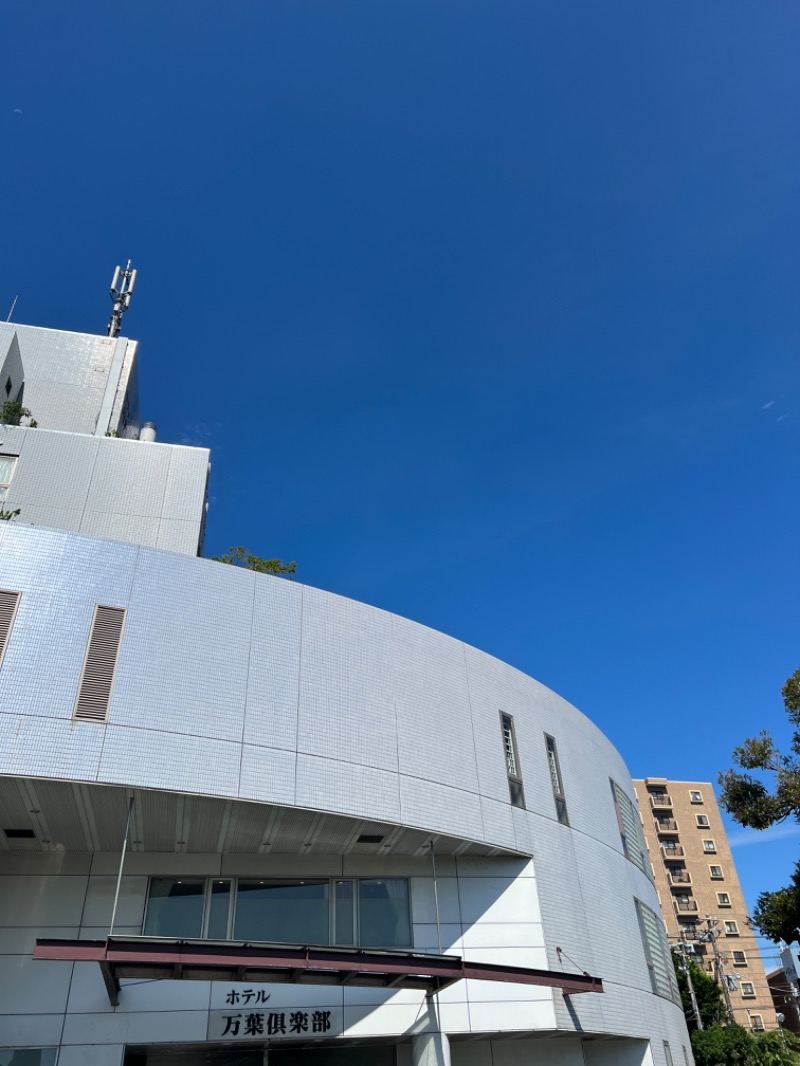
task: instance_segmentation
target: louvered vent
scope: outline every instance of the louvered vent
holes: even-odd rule
[[[74,713],[74,719],[85,721],[106,722],[125,617],[125,609],[97,604],[96,608]]]
[[[2,665],[3,658],[7,647],[16,612],[21,596],[19,592],[0,590],[0,665]]]

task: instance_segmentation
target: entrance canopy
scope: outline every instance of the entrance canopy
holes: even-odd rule
[[[465,961],[459,956],[250,944],[113,936],[104,941],[37,939],[33,959],[98,962],[100,966],[112,1006],[118,1004],[121,979],[213,980],[258,983],[285,983],[362,986],[397,989],[421,989],[429,996],[462,979],[545,986],[560,988],[565,995],[603,991],[602,980],[587,974],[575,974]]]

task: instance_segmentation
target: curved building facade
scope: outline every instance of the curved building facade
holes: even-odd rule
[[[113,438],[101,419],[93,434],[5,426],[0,454],[6,461],[5,508],[24,498],[35,512],[0,524],[0,1064],[124,1066],[403,1064],[610,1066],[686,1066],[692,1058],[629,774],[614,747],[586,717],[541,684],[472,647],[403,618],[303,585],[195,557],[203,526],[207,452],[136,440],[136,426]],[[61,484],[50,491],[40,456],[63,453]],[[112,383],[100,391],[110,412],[126,408]],[[65,517],[73,500],[81,499],[81,522]],[[25,365],[25,326],[16,355]],[[130,372],[116,389],[136,387]],[[92,445],[91,470],[81,464]]]

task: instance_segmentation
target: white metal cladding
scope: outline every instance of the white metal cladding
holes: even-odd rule
[[[106,722],[126,612],[123,608],[97,604],[95,611],[73,718],[85,721]]]
[[[0,590],[0,666],[2,664],[19,602],[21,597],[21,593],[7,590]]]

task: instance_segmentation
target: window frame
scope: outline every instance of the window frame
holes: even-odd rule
[[[727,892],[717,892],[717,905],[721,907],[728,907],[732,906],[730,898],[730,894]]]
[[[698,828],[710,828],[708,816],[704,814],[695,814],[696,824]]]
[[[279,884],[325,883],[328,887],[327,909],[328,943],[313,946],[337,948],[361,948],[361,882],[402,880],[406,883],[407,915],[409,943],[393,945],[368,945],[364,950],[396,950],[413,949],[414,932],[411,875],[404,877],[368,875],[348,877],[337,876],[325,877],[299,877],[284,876],[260,877],[251,875],[205,876],[181,875],[153,875],[148,878],[144,911],[141,926],[143,936],[161,940],[183,939],[220,941],[237,943],[250,941],[235,937],[239,882],[257,882]],[[181,937],[145,932],[151,903],[151,886],[155,881],[188,882],[203,882],[200,932],[197,936]],[[214,883],[229,883],[227,936],[222,938],[208,936]],[[348,943],[337,939],[336,903],[337,884],[352,883],[352,941]]]
[[[722,866],[718,864],[709,864],[709,875],[712,880],[725,880],[724,873]],[[717,873],[713,872],[715,871],[720,871]]]
[[[6,459],[13,460],[8,477],[5,481],[0,481],[0,504],[6,501],[10,487],[14,477],[19,458],[19,454],[7,453],[0,453],[0,460]]]
[[[503,746],[503,754],[509,790],[509,798],[511,805],[520,809],[526,809],[520,757],[513,716],[500,709],[499,716],[501,728],[501,738]],[[505,724],[508,723],[508,732]]]
[[[742,950],[734,950],[731,954],[732,962],[734,966],[747,966],[748,964],[746,952]],[[737,955],[742,957],[739,959],[736,958]]]
[[[764,1031],[763,1016],[760,1014],[750,1014],[748,1011],[750,1023],[750,1029],[757,1031]]]
[[[714,839],[703,839],[703,850],[704,854],[716,854],[717,851]]]
[[[756,998],[756,994],[754,984],[752,981],[742,981],[740,986],[742,998]]]
[[[724,936],[739,936],[738,923],[734,920],[724,920]],[[732,926],[732,929],[728,928]]]
[[[690,802],[692,804],[703,804],[702,792],[695,790],[689,790]]]
[[[560,824],[568,826],[570,824],[565,796],[556,739],[545,732],[545,748],[548,768],[555,804],[557,819]]]

